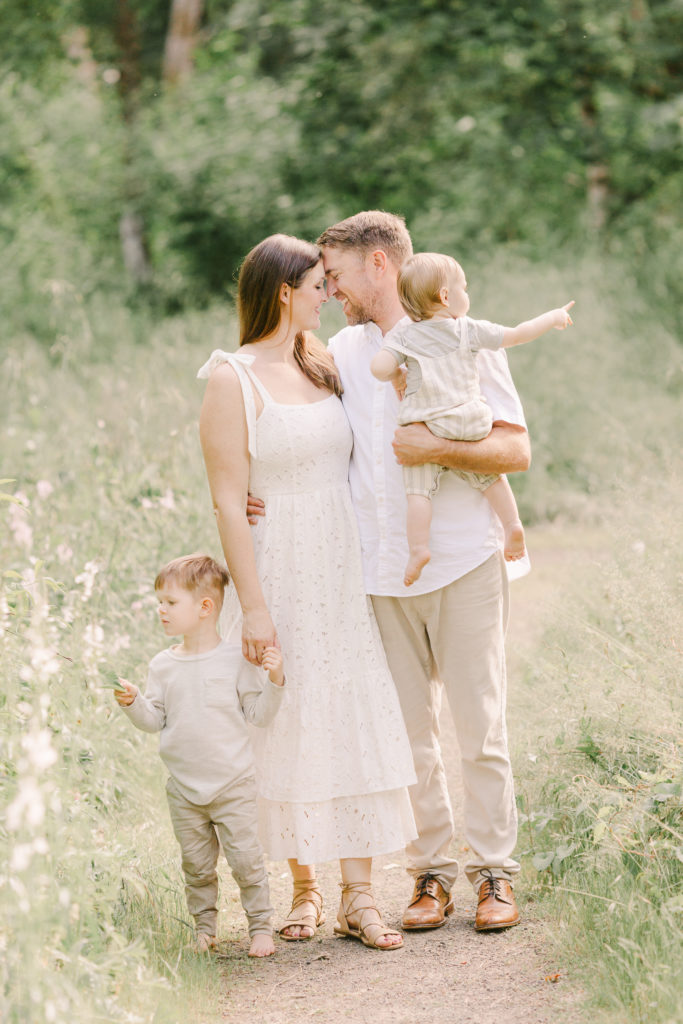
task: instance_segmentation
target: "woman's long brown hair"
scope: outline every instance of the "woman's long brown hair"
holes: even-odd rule
[[[239,273],[237,304],[240,328],[240,346],[266,338],[276,331],[281,321],[280,289],[284,282],[294,289],[300,286],[305,276],[322,258],[321,250],[315,245],[288,235],[277,234],[268,237],[248,253],[243,262]],[[324,388],[340,396],[342,392],[341,382],[333,360],[322,343],[309,332],[298,332],[295,339],[294,356],[303,373],[318,387]]]

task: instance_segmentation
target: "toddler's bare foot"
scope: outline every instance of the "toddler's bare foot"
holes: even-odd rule
[[[199,933],[197,936],[195,946],[196,952],[201,953],[208,953],[217,946],[217,941],[215,936],[212,936],[205,933]]]
[[[252,939],[248,955],[251,957],[266,957],[275,954],[275,946],[272,936],[264,934],[256,934]]]
[[[411,548],[409,560],[406,567],[404,577],[404,585],[409,586],[413,584],[420,576],[422,570],[429,561],[431,556],[428,548],[424,546]]]
[[[523,526],[520,520],[513,520],[504,525],[505,540],[504,538],[504,556],[505,560],[513,561],[523,558],[525,551],[525,538]]]

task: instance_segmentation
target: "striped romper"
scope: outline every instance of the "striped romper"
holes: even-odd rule
[[[400,425],[423,421],[435,436],[454,440],[473,441],[486,437],[492,428],[491,411],[480,391],[475,352],[482,348],[498,349],[502,346],[504,327],[484,320],[475,320],[464,316],[456,319],[434,319],[414,322],[390,336],[384,348],[392,354],[399,365],[406,363],[407,374],[405,395],[400,404],[398,420]],[[440,476],[448,468],[431,464],[403,467],[406,494],[420,494],[430,498],[436,493]],[[497,480],[498,476],[451,470],[478,489],[484,490]]]

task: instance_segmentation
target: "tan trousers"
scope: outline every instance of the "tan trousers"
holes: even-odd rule
[[[395,680],[411,744],[418,782],[409,789],[419,837],[407,847],[408,869],[413,876],[431,871],[448,891],[457,877],[458,866],[450,851],[454,835],[454,823],[439,742],[439,715],[444,688],[455,724],[460,751],[464,801],[464,837],[469,849],[465,873],[476,890],[483,881],[482,869],[487,868],[497,877],[512,879],[520,867],[512,857],[517,835],[517,820],[511,766],[508,752],[505,719],[506,687],[504,633],[507,620],[507,582],[502,556],[496,554],[472,571],[444,588],[425,595],[398,598],[373,596],[373,605],[392,674]]]
[[[181,849],[188,910],[195,920],[197,932],[216,935],[218,889],[217,864],[220,844],[240,892],[240,899],[247,918],[250,937],[258,933],[272,935],[272,912],[266,868],[256,829],[256,786],[253,778],[248,778],[224,790],[209,805],[196,805],[186,799],[179,791],[173,780],[169,778],[166,791],[173,828]]]

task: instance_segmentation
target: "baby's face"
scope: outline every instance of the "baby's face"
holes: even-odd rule
[[[458,264],[457,268],[449,275],[447,287],[447,294],[446,305],[451,315],[455,318],[466,315],[470,307],[470,301],[467,292],[467,283],[464,272]]]

